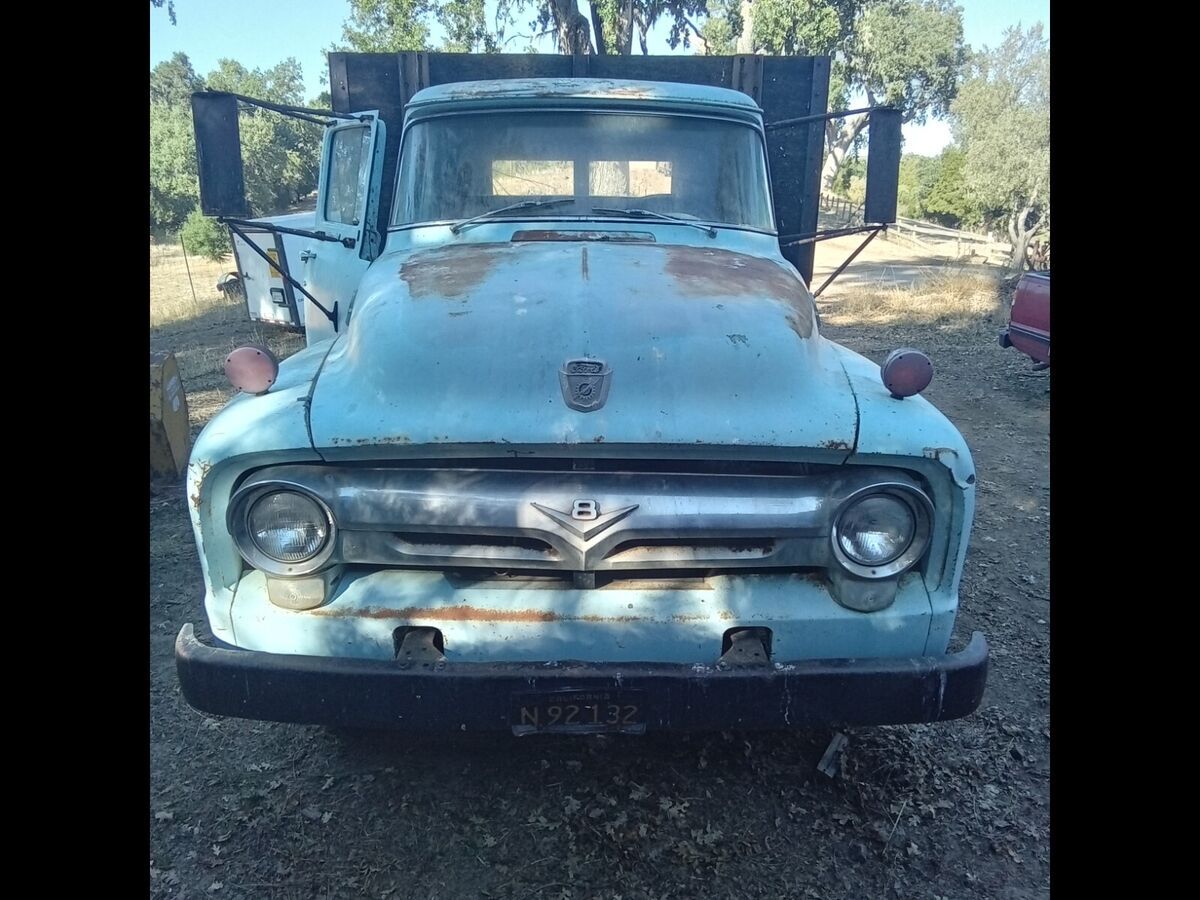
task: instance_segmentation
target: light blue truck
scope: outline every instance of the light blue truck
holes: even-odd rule
[[[192,451],[186,488],[206,587],[207,638],[185,625],[177,640],[178,674],[188,703],[209,713],[269,720],[446,731],[577,732],[772,728],[935,721],[967,715],[979,705],[986,680],[988,646],[980,633],[949,653],[977,480],[969,451],[957,429],[918,393],[932,374],[923,354],[901,350],[882,368],[822,336],[814,297],[781,229],[779,186],[771,187],[773,133],[751,91],[681,81],[516,77],[441,83],[411,91],[398,122],[375,109],[340,114],[328,128],[316,212],[283,223],[222,215],[244,242],[247,234],[278,240],[283,255],[252,253],[304,308],[308,347],[277,366],[258,348],[231,356],[230,375],[245,390],[207,425]],[[221,103],[228,128],[229,96],[198,99],[197,130],[211,208],[218,158],[201,106]]]

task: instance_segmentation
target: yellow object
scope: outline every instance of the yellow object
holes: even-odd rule
[[[150,467],[152,475],[178,476],[186,465],[189,448],[189,424],[187,403],[174,354],[168,352],[151,353],[150,364]]]

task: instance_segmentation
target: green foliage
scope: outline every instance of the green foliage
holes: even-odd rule
[[[900,164],[897,200],[899,215],[911,218],[923,218],[925,214],[925,203],[938,175],[939,162],[937,158],[905,153]]]
[[[187,217],[179,233],[187,254],[198,255],[214,261],[219,261],[227,256],[232,250],[228,229],[220,224],[214,219],[203,215],[199,209],[195,209]]]
[[[441,49],[448,52],[481,52],[492,53],[499,52],[503,38],[503,27],[494,30],[488,27],[485,11],[485,0],[443,0],[437,4],[435,14],[446,35]]]
[[[582,28],[591,52],[613,54],[632,52],[634,34],[644,53],[646,49],[646,35],[660,22],[668,24],[666,40],[669,46],[690,48],[694,37],[704,32],[695,22],[707,13],[709,0],[633,0],[628,8],[625,0],[597,0],[584,6],[592,16],[585,15],[578,0],[498,0],[497,22],[516,22],[518,14],[531,15],[528,26],[533,35],[559,32],[561,40],[560,18],[572,20]],[[599,34],[592,26],[597,19],[600,23]],[[627,20],[626,10],[632,14]]]
[[[981,212],[971,198],[964,175],[965,153],[959,148],[952,145],[945,148],[937,158],[908,154],[902,158],[900,168],[898,203],[900,215],[934,222],[954,228],[978,226],[982,220]]]
[[[956,137],[965,152],[963,175],[971,201],[989,223],[1005,221],[1018,232],[1039,222],[1046,228],[1050,209],[1050,169],[1049,48],[1039,23],[1026,30],[1010,28],[999,47],[979,53],[972,59],[970,71],[951,109]]]
[[[965,60],[961,9],[951,0],[757,0],[752,6],[751,38],[755,52],[789,55],[833,55],[830,91],[831,109],[844,106],[855,92],[865,93],[872,104],[891,105],[903,108],[905,120],[924,121],[928,115],[943,116],[954,96],[958,77]],[[741,0],[712,0],[704,33],[710,53],[733,53],[744,26]]]
[[[150,107],[149,177],[150,227],[174,230],[180,226],[190,210],[196,206],[199,198],[195,145],[190,112],[190,108],[152,103]]]
[[[384,53],[429,50],[429,29],[425,19],[435,4],[434,0],[350,0],[350,16],[343,27],[343,39],[350,49],[361,52],[377,52]]]
[[[753,5],[751,36],[756,52],[790,55],[828,54],[833,52],[844,30],[841,14],[842,9],[854,4],[832,0],[757,0]],[[740,0],[711,0],[708,4],[708,18],[702,30],[710,54],[727,55],[737,53],[736,46],[745,26]]]
[[[881,104],[903,109],[905,121],[925,122],[928,115],[941,116],[947,112],[956,92],[959,76],[966,59],[966,49],[963,42],[962,10],[951,0],[896,0],[892,2],[863,3],[861,16],[848,38],[844,51],[848,82],[866,93],[872,105]]]
[[[961,149],[951,146],[944,149],[938,160],[939,164],[935,180],[925,197],[923,217],[950,227],[974,227],[982,223],[981,211],[972,198],[965,176],[966,155]]]
[[[314,190],[316,186],[323,129],[318,125],[257,108],[247,108],[240,113],[239,124],[247,198],[253,215],[267,215],[280,211]],[[207,77],[209,87],[284,104],[304,105],[303,79],[300,65],[292,57],[267,70],[249,70],[233,60],[223,59],[218,62],[218,69]]]
[[[196,75],[186,55],[178,52],[172,59],[159,64],[150,72],[150,228],[177,230],[198,203],[199,195],[195,144],[190,105],[190,93],[209,87],[296,106],[304,103],[302,70],[293,58],[265,71],[248,69],[233,60],[222,60],[206,79]],[[242,110],[239,120],[247,194],[253,215],[276,213],[316,188],[322,127],[259,109]]]
[[[851,197],[851,189],[856,179],[865,184],[866,168],[866,161],[860,154],[856,153],[847,157],[832,184],[833,193],[845,197]]]
[[[431,50],[431,21],[435,20],[442,26],[445,36],[440,50],[448,52],[499,52],[503,38],[503,27],[489,28],[486,15],[485,0],[350,0],[350,16],[343,26],[343,44],[333,49],[361,52],[395,52]]]

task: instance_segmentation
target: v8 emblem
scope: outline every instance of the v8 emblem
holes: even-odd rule
[[[597,501],[589,499],[578,499],[573,502],[570,513],[554,509],[535,502],[530,504],[537,510],[553,520],[572,534],[586,541],[603,531],[638,508],[636,504],[612,510],[602,515]],[[587,526],[575,524],[579,522],[589,522]]]

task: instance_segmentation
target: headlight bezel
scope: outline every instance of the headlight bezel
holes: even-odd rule
[[[305,487],[297,484],[277,482],[267,482],[239,490],[231,500],[228,516],[228,525],[238,551],[250,565],[270,575],[292,577],[312,574],[327,566],[334,554],[338,543],[338,525],[330,507],[321,497]],[[249,517],[256,504],[268,496],[276,493],[295,493],[312,502],[326,517],[327,535],[319,550],[309,558],[293,562],[280,561],[262,551],[254,540]]]
[[[933,504],[925,493],[909,484],[897,481],[866,486],[850,494],[840,505],[833,517],[830,532],[830,546],[836,562],[846,571],[861,578],[875,580],[895,577],[914,567],[924,556],[929,548],[933,522]],[[861,502],[876,496],[886,496],[904,503],[913,517],[913,534],[904,550],[886,564],[874,565],[861,563],[845,553],[840,540],[843,517]]]

